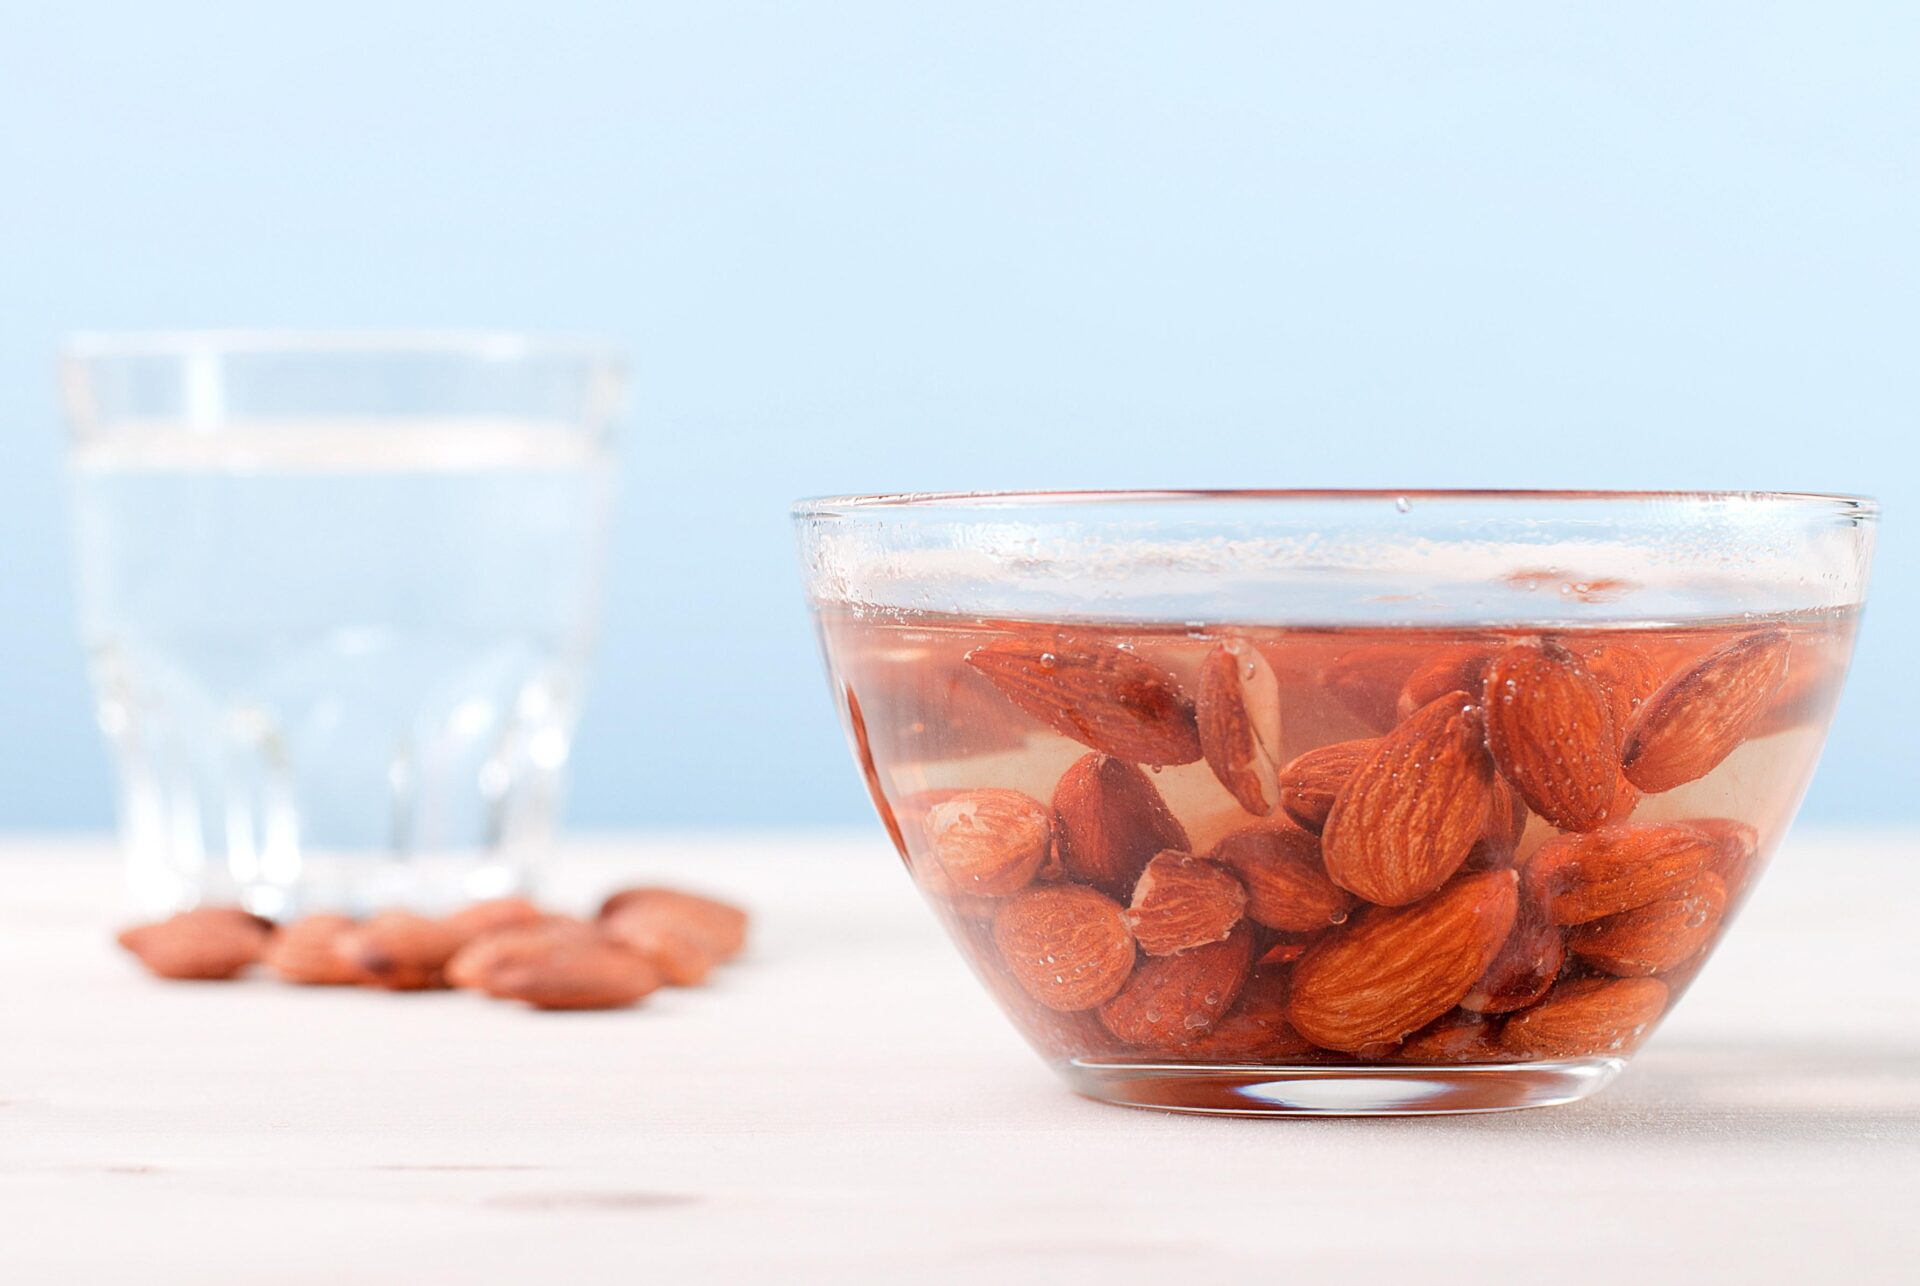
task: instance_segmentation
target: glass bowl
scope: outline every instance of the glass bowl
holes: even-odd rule
[[[850,742],[888,835],[953,941],[1023,1035],[1075,1091],[1113,1103],[1216,1114],[1417,1113],[1493,1110],[1573,1101],[1606,1085],[1676,1003],[1712,951],[1788,826],[1811,776],[1848,663],[1868,575],[1876,507],[1860,497],[1747,493],[1237,492],[910,494],[813,500],[795,507],[807,587]]]

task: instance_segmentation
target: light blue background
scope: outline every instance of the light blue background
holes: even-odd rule
[[[637,385],[605,645],[576,760],[575,821],[593,826],[857,822],[866,808],[833,722],[798,594],[785,509],[795,495],[856,490],[1055,485],[1573,485],[1866,489],[1891,510],[1859,664],[1806,816],[1830,823],[1920,819],[1915,543],[1906,517],[1920,506],[1920,163],[1920,7],[1904,4],[1330,5],[410,3],[217,3],[0,5],[0,769],[0,826],[104,825],[110,796],[73,635],[51,356],[60,333],[76,327],[490,325],[604,333],[633,353]]]

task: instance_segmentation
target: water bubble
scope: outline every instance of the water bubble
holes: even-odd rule
[[[1410,500],[1406,497],[1402,496],[1395,499],[1395,507],[1398,512],[1404,514],[1410,512]]]

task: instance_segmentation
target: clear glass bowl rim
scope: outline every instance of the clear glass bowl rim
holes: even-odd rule
[[[1738,501],[1774,504],[1855,519],[1877,520],[1881,507],[1872,496],[1841,493],[1731,490],[1485,489],[1461,488],[1392,489],[1386,488],[1322,489],[1165,489],[972,491],[853,494],[803,498],[793,503],[791,514],[797,520],[844,516],[863,511],[894,509],[1040,509],[1092,504],[1221,503],[1279,504],[1309,502],[1461,501],[1545,505],[1573,502],[1604,502],[1629,506],[1646,503],[1715,505]]]
[[[59,347],[63,360],[74,362],[123,358],[204,356],[403,355],[466,357],[478,360],[518,360],[538,357],[575,359],[617,369],[624,364],[620,349],[610,341],[590,336],[491,329],[434,328],[314,329],[222,329],[137,331],[77,331],[64,337]]]

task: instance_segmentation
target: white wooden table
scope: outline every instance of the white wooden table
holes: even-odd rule
[[[1482,1118],[1257,1121],[1179,1117],[1096,1105],[1066,1092],[1011,1033],[947,945],[875,834],[827,840],[776,835],[580,843],[554,880],[563,900],[639,878],[680,880],[748,901],[759,917],[752,957],[706,991],[661,993],[636,1012],[546,1016],[470,997],[150,982],[110,944],[118,876],[101,843],[10,841],[0,846],[0,1283],[490,1283],[933,1280],[1191,1282],[1243,1271],[1266,1280],[1379,1282],[1920,1281],[1920,845],[1912,836],[1797,837],[1677,1016],[1614,1088],[1582,1104]]]

